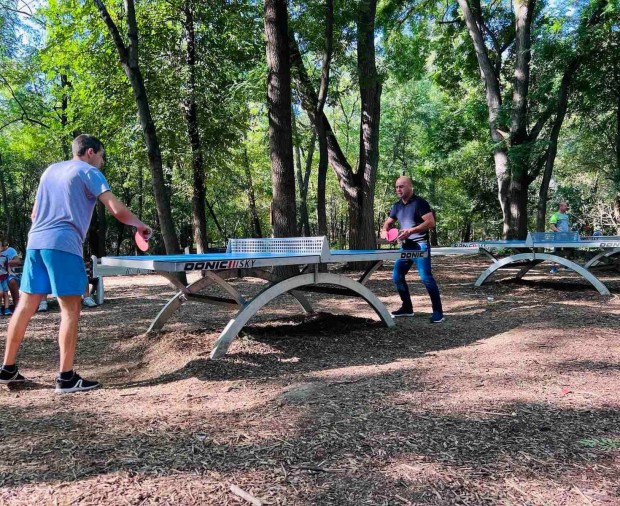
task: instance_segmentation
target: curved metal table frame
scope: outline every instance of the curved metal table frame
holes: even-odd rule
[[[584,265],[584,268],[588,269],[596,266],[606,261],[603,259],[609,259],[614,256],[620,253],[620,248],[616,248],[609,250],[601,251]]]
[[[389,327],[395,326],[395,322],[385,306],[372,292],[361,283],[343,275],[316,272],[297,275],[278,282],[265,288],[250,301],[243,305],[242,309],[231,319],[216,342],[211,354],[212,360],[223,356],[238,333],[253,316],[264,306],[277,297],[300,287],[318,284],[327,284],[339,286],[354,291],[359,295],[372,307],[383,322]]]
[[[532,263],[521,269],[517,275],[517,279],[522,278],[531,268],[544,261],[551,261],[567,267],[571,269],[580,275],[594,286],[598,290],[601,295],[610,295],[608,288],[592,273],[588,271],[586,267],[581,266],[574,262],[558,255],[547,253],[530,252],[515,254],[510,256],[496,261],[485,270],[479,277],[475,283],[475,286],[480,286],[494,273],[501,268],[509,264],[525,260]]]
[[[253,277],[269,281],[271,277],[270,271],[262,269],[239,269],[214,272],[206,271],[205,276],[186,286],[172,273],[158,272],[165,277],[180,291],[169,300],[150,325],[148,332],[160,330],[176,311],[188,300],[233,308],[240,308],[237,314],[229,321],[216,342],[210,357],[215,359],[223,356],[239,332],[260,309],[279,296],[289,294],[295,298],[305,313],[313,312],[312,306],[306,296],[297,289],[311,285],[323,284],[336,286],[345,291],[336,293],[357,295],[364,299],[374,310],[387,327],[395,327],[395,322],[385,306],[372,291],[365,286],[372,274],[383,264],[382,260],[373,263],[357,281],[344,275],[319,272],[308,272],[304,269],[300,274],[268,285],[248,301],[226,280],[232,278]],[[202,295],[198,293],[210,285],[216,285],[223,289],[231,298],[224,298]]]
[[[190,285],[184,285],[174,274],[161,272],[159,274],[166,277],[179,291],[165,305],[148,328],[147,332],[161,330],[170,317],[186,302],[192,300],[227,307],[242,307],[248,303],[243,296],[226,280],[231,278],[252,277],[268,281],[272,278],[270,271],[262,269],[254,269],[250,270],[232,270],[213,272],[205,270],[205,275]],[[211,284],[216,284],[228,293],[233,299],[223,299],[212,297],[199,296],[199,292]],[[305,295],[296,291],[291,291],[290,295],[296,299],[304,312],[309,313],[313,311],[312,306]]]

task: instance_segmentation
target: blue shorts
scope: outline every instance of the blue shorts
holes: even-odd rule
[[[83,259],[79,256],[64,251],[49,249],[27,249],[21,283],[21,291],[32,294],[51,294],[57,296],[83,295],[86,286],[87,278]]]
[[[0,280],[0,291],[7,292],[8,290],[8,286],[9,278],[7,277],[6,279],[2,280]]]

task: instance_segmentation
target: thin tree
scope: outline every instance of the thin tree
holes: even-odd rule
[[[204,253],[207,249],[206,200],[205,177],[204,163],[199,125],[196,82],[196,66],[197,60],[194,15],[195,6],[193,0],[185,0],[182,10],[183,14],[182,22],[185,33],[186,44],[185,53],[185,63],[187,71],[187,95],[182,104],[191,151],[192,159],[193,189],[192,194],[192,228],[194,241],[198,253]]]
[[[296,86],[302,100],[302,106],[314,124],[319,126],[316,131],[324,130],[329,163],[337,176],[349,208],[349,247],[353,249],[366,249],[376,247],[374,227],[374,193],[379,154],[378,144],[379,140],[380,100],[382,88],[381,80],[376,68],[374,39],[375,33],[376,0],[364,0],[359,5],[357,24],[357,60],[358,82],[361,99],[361,111],[358,167],[355,171],[346,158],[323,110],[318,111],[316,106],[320,101],[305,68],[298,45],[294,37],[290,36],[291,61],[296,70],[295,74]]]
[[[152,183],[159,222],[166,252],[170,254],[178,253],[180,248],[171,213],[170,198],[166,189],[161,153],[155,124],[152,117],[148,97],[139,63],[139,34],[137,25],[134,0],[124,0],[124,4],[127,27],[127,45],[124,41],[115,23],[102,0],[93,0],[112,38],[117,49],[120,62],[125,73],[130,82],[137,107],[139,119],[146,145]]]

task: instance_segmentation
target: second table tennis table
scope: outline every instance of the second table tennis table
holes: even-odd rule
[[[574,271],[594,286],[601,295],[610,295],[609,288],[595,275],[594,270],[602,264],[613,265],[612,259],[620,253],[620,237],[614,236],[594,236],[582,237],[576,232],[530,232],[525,240],[498,240],[467,242],[456,243],[454,247],[465,248],[485,255],[492,261],[491,265],[482,273],[475,282],[475,286],[480,286],[499,270],[516,264],[521,267],[514,278],[521,279],[533,268],[543,262],[549,262],[556,263]],[[587,250],[592,251],[592,258],[581,264],[575,259],[567,258],[566,251]],[[499,251],[510,251],[508,255],[500,258],[493,252]]]

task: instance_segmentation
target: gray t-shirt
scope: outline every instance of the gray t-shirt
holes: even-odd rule
[[[28,249],[54,249],[74,254],[83,257],[82,245],[87,232],[98,196],[110,190],[107,180],[99,170],[80,160],[70,160],[51,165],[42,175],[36,196],[36,214],[29,234]]]

